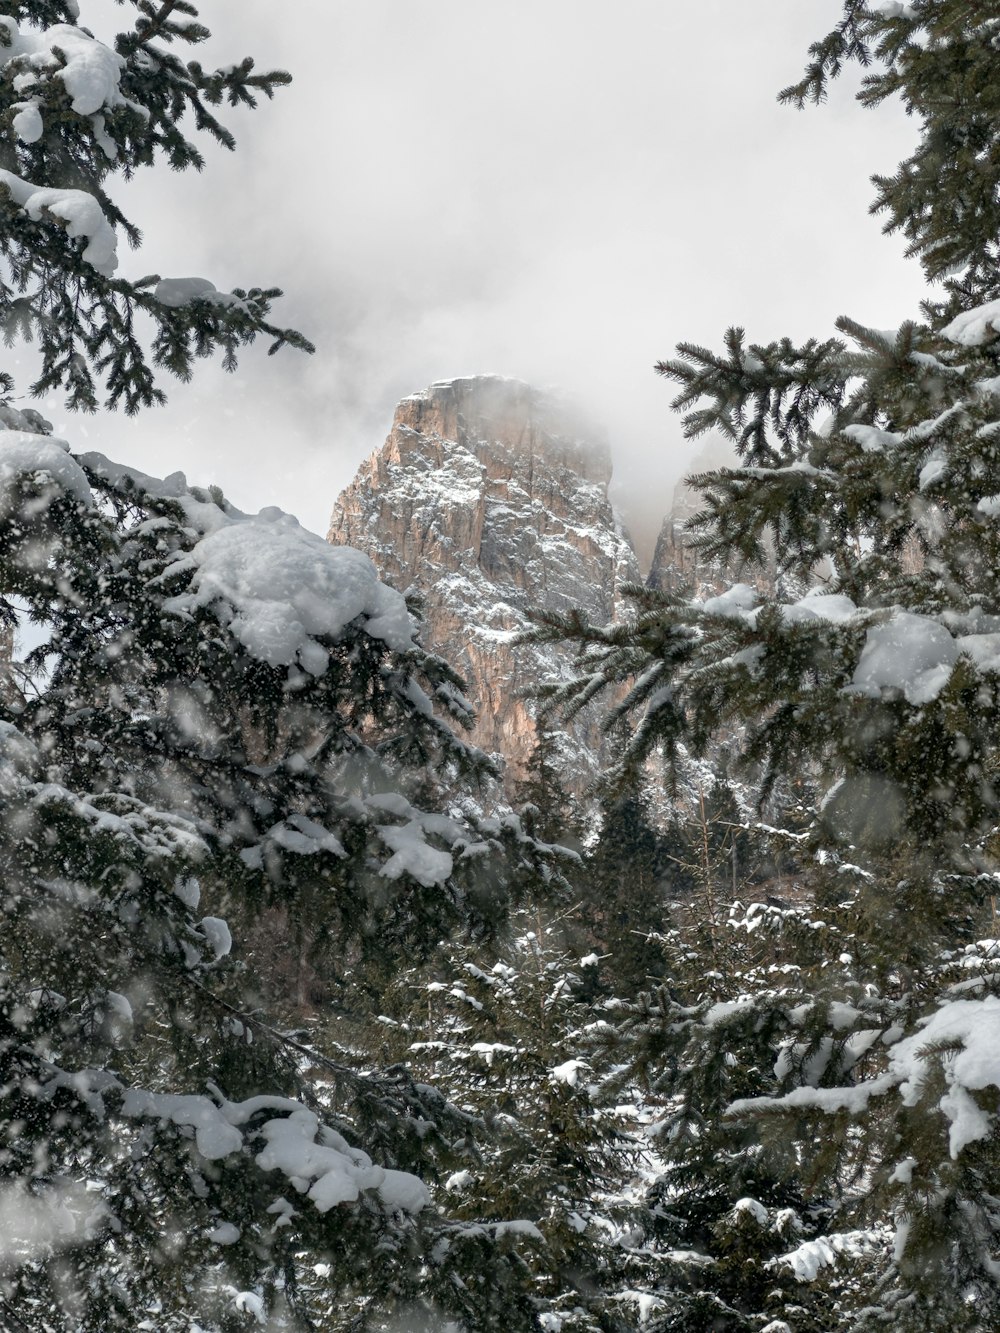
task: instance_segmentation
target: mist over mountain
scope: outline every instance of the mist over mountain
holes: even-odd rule
[[[597,427],[570,402],[509,378],[481,376],[437,383],[400,401],[386,442],[370,456],[335,504],[329,540],[358,547],[371,556],[382,578],[401,590],[417,590],[423,602],[426,644],[447,658],[465,677],[478,715],[471,739],[505,761],[508,786],[522,776],[536,738],[536,707],[529,695],[543,682],[564,679],[572,669],[572,653],[561,646],[514,643],[529,628],[531,609],[567,611],[576,606],[597,623],[607,623],[623,612],[621,588],[641,580],[639,565],[630,540],[608,498],[611,469],[609,446]],[[587,713],[559,733],[562,756],[570,786],[580,793],[596,778],[605,748],[597,717]]]
[[[565,644],[515,642],[532,627],[531,611],[580,612],[599,626],[630,614],[623,588],[648,580],[654,587],[717,586],[720,572],[704,566],[684,538],[683,519],[690,510],[690,493],[678,493],[676,506],[653,522],[643,513],[642,560],[630,530],[608,495],[612,483],[611,446],[602,426],[575,400],[504,376],[484,375],[437,382],[400,400],[386,441],[372,453],[334,505],[328,536],[331,543],[355,546],[370,555],[383,579],[400,590],[417,592],[422,604],[425,643],[464,675],[477,716],[471,740],[503,761],[508,793],[523,775],[538,735],[535,693],[542,684],[565,680],[579,670],[574,648]],[[566,785],[579,796],[588,791],[606,763],[608,745],[597,710],[585,709],[577,718],[554,728]]]

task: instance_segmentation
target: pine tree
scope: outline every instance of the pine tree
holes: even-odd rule
[[[582,844],[582,817],[574,799],[566,789],[561,776],[562,765],[558,736],[545,721],[539,721],[536,740],[529,757],[523,776],[514,789],[514,804],[529,831],[540,839],[578,850]]]
[[[849,0],[839,28],[814,47],[807,76],[785,100],[823,100],[829,80],[852,58],[869,67],[859,96],[869,106],[897,93],[921,124],[920,144],[894,177],[876,179],[876,204],[945,291],[915,320],[888,334],[843,318],[833,339],[753,344],[732,328],[721,355],[687,343],[659,371],[677,382],[688,436],[719,429],[733,442],[741,464],[694,478],[704,502],[694,526],[709,557],[762,562],[773,543],[782,587],[806,586],[804,596],[763,596],[745,583],[703,600],[642,595],[634,623],[603,630],[571,617],[549,617],[549,633],[574,636],[586,649],[585,678],[563,696],[590,700],[602,685],[632,685],[613,715],[634,722],[621,770],[632,773],[657,746],[705,753],[722,727],[746,726],[743,760],[763,773],[763,793],[801,774],[816,778],[821,798],[802,846],[816,903],[814,940],[826,939],[817,959],[807,933],[794,932],[775,960],[783,985],[748,978],[729,1026],[708,1007],[696,1008],[680,1055],[676,1011],[654,1024],[665,1067],[734,1071],[715,1096],[710,1142],[784,1142],[785,1181],[821,1228],[784,1258],[801,1277],[837,1285],[830,1266],[845,1275],[824,1328],[938,1330],[994,1328],[1000,1319],[1000,1164],[994,1140],[1000,1052],[989,902],[996,886],[1000,599],[996,467],[1000,286],[997,274],[996,7],[941,0],[868,6]],[[736,1071],[755,1072],[741,1092]]]
[[[138,169],[163,161],[176,171],[203,167],[203,156],[187,125],[232,150],[236,142],[215,113],[220,105],[253,107],[291,80],[285,71],[258,72],[249,57],[212,72],[179,54],[210,36],[189,0],[129,0],[135,23],[117,34],[112,49],[85,29],[78,0],[19,0],[3,5],[0,28],[0,321],[8,346],[14,337],[37,343],[42,365],[30,391],[37,395],[63,388],[69,407],[94,411],[103,386],[108,407],[122,406],[129,413],[166,399],[156,371],[189,380],[196,357],[221,354],[225,368],[235,369],[238,349],[262,334],[271,339],[271,353],[285,344],[312,351],[300,333],[271,324],[268,313],[279,289],[255,287],[220,293],[208,280],[147,275],[136,281],[118,275],[118,235],[137,248],[141,234],[109,192],[113,176],[129,179]],[[156,330],[147,350],[141,331],[144,316]],[[0,393],[11,394],[14,380],[2,375]]]
[[[608,954],[604,967],[614,979],[614,994],[632,994],[662,974],[662,953],[650,936],[663,930],[668,895],[682,889],[681,878],[668,863],[659,837],[650,820],[648,803],[641,793],[627,792],[616,797],[604,797],[600,833],[587,858],[582,914],[602,955]]]
[[[404,598],[380,583],[367,556],[323,542],[276,509],[240,515],[217,489],[190,488],[179,472],[163,482],[94,454],[72,454],[35,411],[0,404],[0,617],[5,637],[30,625],[35,648],[5,670],[0,698],[0,1233],[0,1322],[6,1328],[72,1333],[141,1328],[228,1333],[252,1320],[277,1330],[415,1328],[454,1318],[471,1331],[500,1326],[477,1299],[477,1283],[513,1292],[504,1327],[538,1328],[515,1236],[501,1245],[485,1232],[459,1252],[468,1267],[439,1260],[459,1225],[431,1207],[428,1186],[470,1117],[401,1067],[380,1069],[368,1052],[310,1046],[256,1005],[254,979],[227,922],[270,907],[338,952],[420,955],[453,929],[488,934],[521,884],[555,877],[559,857],[526,834],[516,817],[476,820],[458,807],[492,766],[457,734],[470,715],[455,673],[418,644]],[[131,284],[113,277],[113,225],[131,234],[102,185],[163,153],[178,168],[199,160],[177,123],[183,113],[228,143],[209,107],[270,92],[285,76],[253,74],[248,61],[212,76],[175,60],[170,46],[204,36],[191,4],[137,2],[137,26],[109,50],[78,25],[75,3],[7,5],[0,59],[4,105],[4,309],[8,334],[38,334],[45,364],[36,391],[64,384],[73,407],[93,407],[99,374],[112,401],[130,410],[161,398],[131,324],[138,309],[157,320],[152,361],[186,378],[194,354],[231,350],[259,330],[299,342],[264,322],[272,292],[221,294],[177,280]]]
[[[275,510],[248,519],[217,494],[189,490],[178,475],[163,484],[93,454],[75,457],[51,436],[0,432],[3,607],[14,620],[30,613],[43,640],[26,663],[24,692],[2,721],[3,1042],[6,1123],[19,1129],[3,1169],[9,1207],[32,1218],[6,1298],[19,1318],[43,1308],[57,1329],[126,1327],[135,1309],[160,1310],[158,1327],[228,1327],[238,1292],[292,1321],[316,1316],[299,1282],[302,1257],[338,1253],[326,1290],[414,1301],[421,1295],[413,1271],[425,1186],[405,1169],[434,1174],[434,1140],[463,1118],[399,1070],[384,1078],[302,1046],[245,1004],[242,970],[230,962],[229,908],[278,904],[348,946],[376,938],[389,955],[426,949],[455,927],[486,927],[522,874],[535,882],[552,854],[529,839],[515,818],[473,821],[414,804],[430,765],[457,784],[487,764],[435,713],[467,714],[454,673],[415,644],[404,598],[379,583],[366,556],[327,544]],[[336,1131],[301,1074],[304,1064],[323,1070],[337,1094]],[[368,1166],[357,1141],[379,1149],[384,1168]],[[200,1237],[178,1268],[180,1236]]]
[[[490,950],[448,946],[426,967],[403,974],[389,999],[387,1040],[398,1056],[475,1117],[468,1136],[454,1144],[453,1170],[444,1182],[455,1213],[472,1227],[490,1226],[500,1238],[522,1234],[533,1242],[524,1254],[529,1280],[520,1298],[529,1293],[544,1328],[574,1333],[623,1333],[631,1326],[617,1300],[627,1283],[627,1257],[621,1245],[634,1226],[634,1204],[624,1195],[622,1182],[634,1171],[641,1149],[622,1121],[622,1107],[597,1107],[589,1050],[581,1035],[594,1013],[586,1001],[587,975],[597,967],[594,954],[575,961],[559,947],[560,925],[542,926],[531,912],[522,912],[513,919],[506,939]],[[490,1298],[510,1307],[517,1294],[498,1289]]]

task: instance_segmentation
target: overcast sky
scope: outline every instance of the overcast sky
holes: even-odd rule
[[[918,269],[867,213],[872,171],[893,171],[916,131],[896,107],[865,113],[853,101],[854,74],[823,108],[800,113],[777,106],[775,93],[800,75],[807,46],[836,21],[838,0],[424,0],[203,0],[202,17],[216,35],[205,62],[228,63],[244,55],[291,70],[295,83],[254,113],[229,113],[238,152],[209,151],[206,172],[176,176],[164,167],[119,190],[147,239],[140,253],[124,257],[123,272],[209,277],[220,287],[274,284],[286,290],[276,314],[317,343],[317,355],[248,353],[235,377],[206,364],[193,384],[168,386],[170,406],[137,418],[71,419],[50,408],[74,447],[96,448],[151,472],[184,469],[194,483],[216,482],[244,509],[276,503],[323,532],[336,494],[387,432],[396,400],[434,380],[491,371],[573,391],[605,422],[615,456],[617,502],[640,527],[661,515],[694,456],[669,408],[672,387],[651,370],[681,339],[718,346],[727,324],[742,323],[755,340],[828,335],[839,312],[885,328],[915,314],[922,292]],[[122,14],[109,0],[83,0],[83,19]]]

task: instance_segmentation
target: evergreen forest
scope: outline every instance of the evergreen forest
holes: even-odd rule
[[[195,58],[208,31],[190,0],[117,0],[112,44],[92,35],[82,0],[0,0],[0,314],[7,354],[35,367],[24,383],[0,371],[0,1328],[7,1333],[804,1333],[989,1333],[1000,1328],[1000,86],[1000,4],[985,0],[842,1],[839,22],[811,47],[803,80],[779,93],[792,115],[841,94],[838,75],[856,65],[865,109],[899,99],[914,122],[916,148],[891,176],[874,178],[872,209],[924,270],[926,301],[899,329],[869,329],[848,316],[810,340],[757,343],[732,326],[716,350],[685,342],[659,366],[688,437],[722,434],[736,461],[691,479],[701,499],[689,535],[725,581],[714,596],[633,587],[629,613],[611,626],[540,610],[533,635],[576,648],[577,678],[538,689],[538,745],[512,802],[501,801],[498,764],[466,740],[472,713],[461,678],[423,634],[417,608],[355,549],[331,546],[277,508],[244,515],[217,488],[158,478],[59,438],[32,401],[59,394],[74,411],[152,412],[212,357],[231,369],[258,338],[283,357],[314,351],[304,334],[276,323],[281,291],[250,285],[223,292],[205,279],[119,275],[119,247],[142,240],[126,209],[135,171],[201,169],[205,142],[235,147],[225,111],[279,98],[291,75],[244,58],[210,71]],[[601,710],[611,762],[587,803],[572,797],[559,770],[558,728],[581,709]]]

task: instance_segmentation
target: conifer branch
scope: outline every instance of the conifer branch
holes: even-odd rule
[[[172,11],[177,7],[179,0],[165,0],[159,11],[141,30],[141,36],[136,48],[147,45],[162,29]]]

